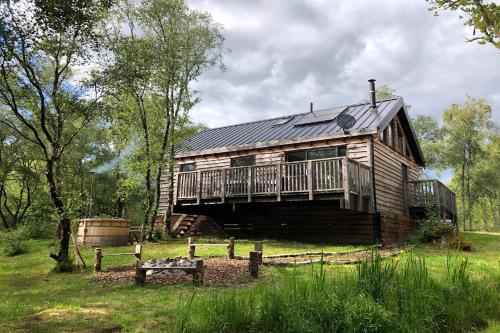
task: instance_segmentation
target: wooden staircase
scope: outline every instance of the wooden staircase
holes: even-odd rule
[[[224,230],[214,221],[206,216],[201,215],[185,214],[172,214],[172,230],[178,233],[184,237],[197,236],[219,236],[224,234]],[[155,223],[155,230],[163,230],[164,226],[164,215],[159,215]]]

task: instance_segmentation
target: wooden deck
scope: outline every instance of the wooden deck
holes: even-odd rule
[[[436,208],[444,220],[448,219],[454,222],[456,221],[457,211],[455,193],[438,180],[422,180],[418,181],[408,181],[408,205],[410,209],[422,210],[428,208]]]
[[[182,172],[177,175],[175,205],[196,205],[217,203],[269,201],[339,199],[343,208],[364,211],[371,211],[371,197],[372,193],[371,176],[371,168],[346,157],[283,163],[217,169],[209,169],[190,172]]]

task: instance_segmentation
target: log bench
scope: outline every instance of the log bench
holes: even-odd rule
[[[199,286],[203,284],[203,280],[204,270],[203,260],[197,260],[195,266],[183,266],[161,267],[145,267],[139,259],[136,263],[136,276],[135,281],[137,285],[144,285],[146,278],[146,272],[149,270],[158,271],[156,272],[167,271],[182,271],[192,274],[193,280],[193,285]]]

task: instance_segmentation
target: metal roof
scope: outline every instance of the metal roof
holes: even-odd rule
[[[271,143],[277,145],[285,141],[311,139],[311,141],[318,137],[323,137],[333,134],[343,134],[343,130],[338,125],[335,120],[306,124],[301,124],[304,118],[310,117],[311,112],[285,116],[277,118],[256,121],[222,127],[203,130],[184,142],[176,157],[200,155],[208,153],[219,148],[223,148],[228,151],[254,144]],[[354,133],[361,132],[365,129],[372,129],[383,130],[400,110],[404,110],[402,97],[396,97],[377,102],[377,109],[371,108],[370,103],[355,104],[346,106],[342,114],[352,115],[356,119],[356,123],[349,131]],[[315,111],[320,113],[325,111],[339,109],[339,107]],[[417,144],[415,155],[421,155]],[[292,118],[288,121],[283,124],[283,118]],[[416,139],[410,140],[410,144],[416,143]],[[415,136],[410,125],[411,135]]]

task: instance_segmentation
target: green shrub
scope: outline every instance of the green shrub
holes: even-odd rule
[[[25,236],[22,230],[19,229],[11,231],[3,231],[0,235],[0,255],[5,256],[14,256],[26,252],[26,248],[23,242],[25,240]]]
[[[448,245],[451,249],[457,249],[463,251],[473,251],[473,247],[471,242],[462,236],[460,235],[454,235],[456,236],[449,237],[446,241]]]
[[[420,240],[424,242],[433,242],[440,241],[446,238],[451,237],[455,234],[455,228],[451,223],[441,222],[427,221],[422,224]]]

